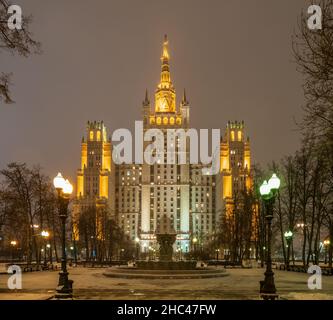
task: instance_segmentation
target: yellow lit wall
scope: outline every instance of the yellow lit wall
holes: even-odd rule
[[[106,176],[100,175],[100,192],[99,196],[101,197],[108,198],[108,176]]]
[[[83,175],[78,175],[77,178],[77,197],[83,196],[84,194],[84,179]]]
[[[232,197],[232,178],[229,174],[229,176],[223,176],[223,199],[230,197]]]
[[[83,171],[84,167],[87,167],[87,143],[82,143],[81,146],[81,168]]]
[[[252,190],[252,178],[249,176],[247,176],[246,179],[246,189],[248,190]]]
[[[244,168],[246,168],[247,167],[250,171],[251,166],[251,162],[250,147],[248,143],[246,143],[244,147]]]
[[[104,143],[103,146],[103,153],[102,164],[102,168],[103,170],[107,170],[111,171],[111,144],[109,143]]]
[[[229,148],[228,144],[222,143],[221,146],[221,152],[220,167],[220,171],[222,171],[229,170],[230,166],[229,159]]]
[[[238,141],[242,141],[242,131],[238,131]]]

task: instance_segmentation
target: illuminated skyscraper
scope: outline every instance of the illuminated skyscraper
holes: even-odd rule
[[[82,137],[81,150],[81,166],[77,173],[77,179],[76,198],[73,209],[74,234],[77,239],[79,235],[77,228],[79,216],[83,212],[93,207],[97,208],[97,213],[104,209],[112,214],[113,202],[113,190],[114,186],[113,177],[113,163],[111,157],[111,142],[107,135],[107,131],[103,121],[99,122],[87,122],[86,137]],[[102,237],[102,231],[98,230],[99,237]],[[99,220],[96,225],[100,225]]]

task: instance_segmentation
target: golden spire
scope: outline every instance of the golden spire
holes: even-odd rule
[[[168,46],[168,42],[167,35],[164,36],[163,49],[162,60],[164,59],[168,60],[169,58]]]
[[[169,64],[169,60],[170,58],[168,44],[169,44],[168,39],[166,34],[164,37],[162,53],[161,62],[162,62],[161,69],[161,74],[160,83],[158,84],[155,96],[155,112],[175,112],[175,91],[171,80]]]
[[[169,65],[169,59],[168,42],[167,35],[165,35],[164,38],[162,54],[161,61],[162,61],[161,72],[161,78],[159,86],[159,88],[165,88],[169,89],[172,85],[171,81]]]

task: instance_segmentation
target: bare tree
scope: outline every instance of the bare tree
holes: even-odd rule
[[[8,52],[11,54],[17,54],[21,56],[26,57],[34,53],[40,53],[40,43],[34,40],[33,40],[31,32],[29,29],[32,20],[31,16],[22,16],[22,29],[18,30],[16,29],[12,30],[8,28],[7,24],[8,18],[8,8],[11,4],[5,0],[0,0],[0,50]],[[5,73],[0,73],[0,101],[2,100],[6,103],[12,103],[13,101],[11,97],[9,87],[11,83],[10,80],[11,74]]]
[[[40,232],[42,229],[53,230],[55,226],[59,226],[59,222],[56,212],[56,201],[51,184],[48,178],[42,174],[40,168],[36,167],[31,169],[26,166],[26,164],[12,163],[0,172],[3,179],[3,184],[1,190],[1,203],[2,211],[6,212],[4,223],[7,235],[12,236],[20,240],[28,262],[32,261],[33,252],[36,260],[38,264],[40,261],[40,248],[41,244]],[[56,234],[52,232],[51,234],[56,240]]]
[[[318,3],[322,10],[322,30],[311,30],[307,24],[308,16],[302,13],[298,29],[293,38],[293,48],[294,54],[299,71],[305,76],[304,93],[307,101],[304,107],[305,115],[301,127],[307,131],[310,130],[318,137],[326,135],[328,131],[331,131],[333,126],[333,32],[333,0],[322,0]]]

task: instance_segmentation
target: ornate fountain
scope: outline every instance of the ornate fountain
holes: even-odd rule
[[[226,276],[227,274],[224,269],[218,269],[215,267],[197,267],[197,261],[190,260],[176,261],[173,260],[173,246],[176,240],[177,233],[172,226],[170,219],[165,214],[161,219],[158,227],[156,231],[156,239],[159,245],[159,260],[142,260],[136,261],[135,265],[128,266],[114,267],[107,270],[104,274],[104,276],[114,278],[139,279],[192,279],[209,278]]]
[[[156,239],[159,245],[159,261],[137,261],[137,268],[145,270],[194,270],[196,267],[196,261],[173,261],[173,246],[176,240],[176,232],[172,226],[170,218],[169,219],[165,213],[161,219],[156,231]]]

